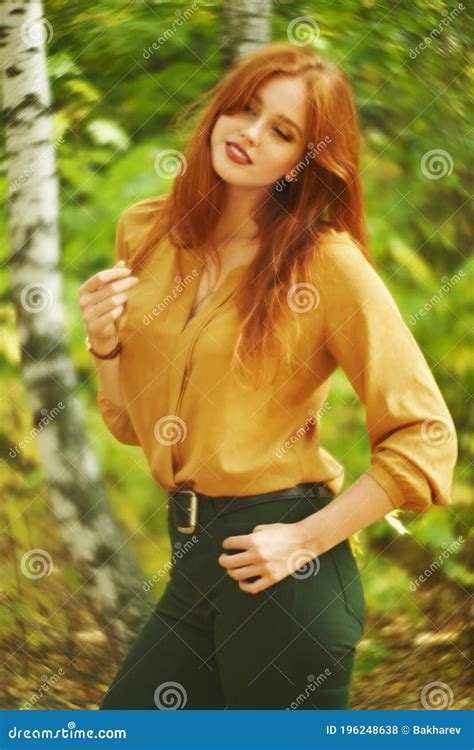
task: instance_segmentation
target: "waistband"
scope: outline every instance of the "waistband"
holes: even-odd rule
[[[210,496],[187,487],[168,492],[168,508],[175,497],[179,501],[185,495],[189,498],[194,495],[201,508],[211,510],[216,514],[233,512],[249,506],[274,500],[306,498],[317,508],[323,507],[334,498],[334,493],[322,482],[308,482],[299,484],[289,488],[255,495],[237,496]]]

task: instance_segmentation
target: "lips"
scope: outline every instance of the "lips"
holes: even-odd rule
[[[227,141],[226,144],[226,153],[230,159],[237,163],[244,164],[251,164],[252,162],[249,155],[245,149],[240,145],[235,142]]]

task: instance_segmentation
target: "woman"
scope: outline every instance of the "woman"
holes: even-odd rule
[[[89,278],[81,287],[81,306],[100,379],[98,404],[105,423],[120,442],[142,446],[157,484],[168,491],[168,526],[173,552],[170,580],[152,615],[135,641],[102,703],[101,709],[348,709],[354,650],[363,633],[367,611],[358,570],[349,537],[398,507],[417,512],[448,503],[458,447],[451,417],[426,362],[387,289],[372,266],[366,247],[364,211],[358,163],[358,131],[352,93],[343,71],[308,48],[273,43],[241,59],[216,86],[201,114],[169,196],[138,201],[121,215],[117,230],[117,264]],[[320,415],[326,404],[330,375],[341,365],[365,405],[372,460],[368,469],[343,492],[344,468],[320,446]]]

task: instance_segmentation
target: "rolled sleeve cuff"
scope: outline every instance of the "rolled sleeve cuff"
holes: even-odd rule
[[[100,413],[105,424],[113,436],[120,442],[129,445],[140,445],[140,441],[136,433],[126,409],[122,409],[108,400],[99,388],[97,395],[97,405]]]
[[[431,501],[426,501],[420,498],[418,502],[413,499],[407,499],[400,486],[388,470],[377,463],[372,463],[365,473],[371,476],[387,493],[394,508],[409,511],[420,513],[428,509],[431,505]]]

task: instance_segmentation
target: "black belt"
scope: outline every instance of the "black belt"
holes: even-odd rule
[[[196,529],[198,518],[199,501],[212,503],[218,507],[219,513],[228,513],[252,505],[273,500],[288,499],[294,499],[303,497],[319,499],[324,498],[332,499],[335,495],[324,483],[314,482],[300,484],[290,488],[256,495],[244,496],[210,496],[188,488],[176,490],[168,493],[167,509],[170,513],[170,519],[173,526],[183,533],[193,533]]]

